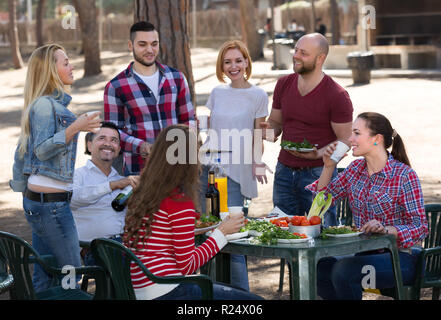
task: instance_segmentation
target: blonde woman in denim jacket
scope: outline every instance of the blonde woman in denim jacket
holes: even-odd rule
[[[23,205],[26,218],[32,230],[32,245],[41,254],[50,254],[54,256],[60,268],[66,265],[81,266],[79,242],[76,228],[69,205],[72,192],[72,181],[75,163],[78,133],[82,131],[91,131],[100,126],[99,114],[89,115],[85,114],[77,118],[72,112],[67,109],[72,97],[65,92],[65,88],[73,83],[73,68],[63,47],[55,44],[49,44],[36,49],[30,57],[24,91],[24,108],[21,121],[21,132],[14,158],[13,175],[10,185],[14,191],[23,193]],[[51,279],[40,266],[36,265],[34,269],[33,280],[35,291],[40,292],[50,287]]]

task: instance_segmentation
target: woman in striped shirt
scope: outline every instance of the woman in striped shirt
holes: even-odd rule
[[[219,225],[202,245],[195,247],[195,207],[198,201],[199,177],[200,166],[197,160],[196,134],[184,125],[173,125],[163,130],[156,140],[146,165],[141,174],[139,187],[135,189],[128,205],[124,238],[124,242],[137,256],[152,273],[159,276],[172,276],[192,274],[220,251],[227,242],[225,235],[237,232],[244,224],[244,217],[228,218]],[[200,288],[194,284],[157,284],[149,280],[138,267],[133,264],[131,268],[131,277],[137,299],[201,299]],[[213,293],[215,299],[261,299],[260,297],[244,291],[221,285],[214,284]]]
[[[325,191],[332,194],[334,200],[347,197],[352,211],[355,225],[366,233],[393,234],[397,239],[401,267],[404,284],[412,283],[415,276],[415,265],[419,252],[416,247],[429,233],[425,214],[423,196],[419,180],[415,172],[411,167],[401,138],[392,127],[388,119],[379,113],[367,112],[359,115],[353,124],[353,132],[350,139],[353,155],[362,158],[354,161],[331,182],[331,177],[336,164],[330,157],[335,149],[336,143],[330,143],[323,157],[324,167],[319,180],[306,187],[313,192]],[[362,279],[367,275],[361,271],[365,265],[372,265],[375,269],[375,289],[394,287],[392,266],[389,253],[376,251],[338,258],[334,257],[320,260],[318,264],[318,294],[325,299],[362,299]],[[386,150],[392,146],[391,154]]]

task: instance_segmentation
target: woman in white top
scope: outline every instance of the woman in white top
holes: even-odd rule
[[[247,48],[240,40],[226,41],[221,47],[218,56],[216,67],[216,75],[220,82],[225,83],[225,76],[230,80],[230,84],[221,84],[213,89],[206,105],[211,111],[209,124],[210,128],[207,141],[202,148],[214,151],[224,151],[219,153],[222,165],[228,177],[228,206],[243,206],[245,198],[257,198],[257,180],[261,183],[268,182],[265,173],[268,168],[261,160],[263,146],[260,131],[260,123],[264,121],[268,113],[268,96],[264,90],[248,82],[252,69],[252,62]],[[231,284],[249,291],[245,260],[243,256],[232,255],[231,266]],[[204,166],[201,178],[203,189],[201,196],[205,194],[210,164]],[[204,201],[201,201],[202,212],[205,212]],[[255,136],[255,129],[259,129]]]

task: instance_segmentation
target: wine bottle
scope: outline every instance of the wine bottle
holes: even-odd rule
[[[129,185],[124,188],[112,202],[111,204],[113,209],[118,212],[123,211],[127,204],[128,200],[132,194],[133,190],[132,186],[130,185]]]
[[[217,217],[220,218],[220,195],[218,189],[216,188],[215,181],[215,176],[214,171],[209,171],[209,179],[208,181],[209,183],[207,191],[205,195],[206,205],[206,214],[207,216],[212,215]]]

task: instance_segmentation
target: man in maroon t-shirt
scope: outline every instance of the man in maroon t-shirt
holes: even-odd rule
[[[339,140],[349,145],[348,139],[351,134],[353,108],[348,93],[330,77],[322,72],[322,68],[329,49],[328,43],[325,37],[317,33],[302,36],[296,44],[293,59],[295,73],[281,78],[277,82],[274,92],[272,110],[267,122],[262,124],[262,128],[273,129],[275,138],[282,134],[281,140],[286,140],[294,142],[301,142],[305,139],[317,147],[314,151],[303,153],[281,149],[276,169],[273,192],[273,203],[288,215],[302,215],[309,210],[312,203],[312,194],[303,188],[319,178],[323,166],[322,157],[326,146],[333,141]],[[336,225],[335,208],[325,216],[325,225]]]

